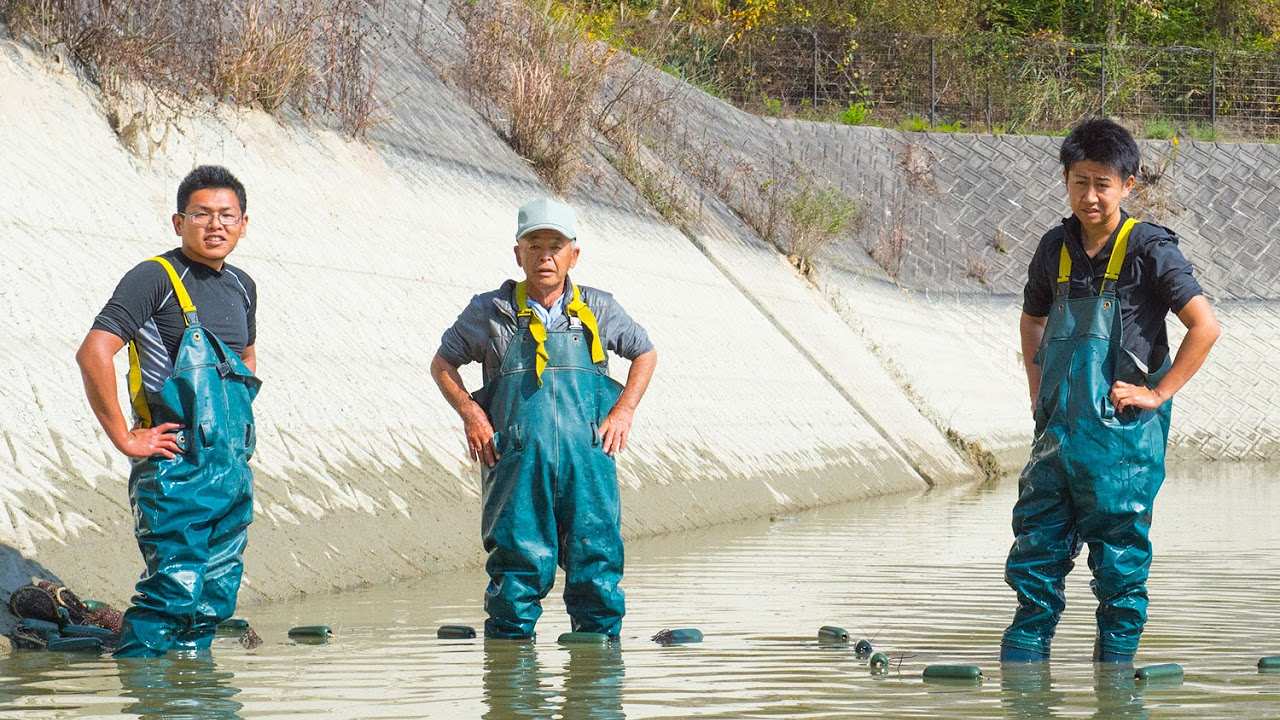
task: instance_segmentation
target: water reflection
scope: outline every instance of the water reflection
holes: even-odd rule
[[[1096,709],[1092,717],[1098,720],[1145,718],[1149,716],[1144,706],[1141,691],[1134,679],[1134,669],[1132,665],[1126,664],[1115,665],[1099,663],[1094,665],[1094,691],[1096,699]]]
[[[19,711],[18,717],[28,717],[27,707],[31,705],[58,711],[75,709],[76,704],[63,697],[78,678],[91,678],[104,674],[104,665],[96,654],[67,652],[12,651],[0,664],[0,717],[10,717],[4,713]]]
[[[622,689],[625,672],[621,647],[610,645],[583,645],[570,647],[565,680],[565,698],[562,715],[566,718],[589,720],[622,720],[625,716],[622,705]]]
[[[161,720],[226,720],[237,719],[243,706],[235,697],[241,690],[233,684],[234,674],[226,669],[220,670],[211,654],[206,651],[180,655],[172,654],[157,658],[126,658],[118,660],[119,675],[124,697],[133,699],[134,703],[125,707],[123,712],[143,718]]]
[[[554,693],[549,684],[545,682],[535,646],[532,642],[515,640],[486,640],[484,648],[483,695],[487,710],[482,717],[486,720],[517,720],[523,718],[542,718],[550,716],[550,700]]]
[[[483,693],[486,710],[482,717],[486,720],[519,720],[529,718],[542,719],[555,716],[583,720],[622,720],[625,716],[622,704],[622,689],[625,672],[621,649],[617,646],[577,645],[568,648],[569,661],[564,665],[562,700],[557,703],[556,674],[539,660],[537,647],[531,642],[507,641],[486,641],[484,649],[484,670]]]
[[[1059,716],[1067,695],[1063,692],[1054,690],[1050,664],[1046,661],[1032,663],[1002,663],[1001,668],[1001,700],[1005,710],[1005,717],[1023,719],[1053,718]]]
[[[1000,635],[1016,602],[1002,578],[1017,477],[983,489],[955,488],[797,514],[793,522],[753,521],[639,541],[628,547],[628,614],[622,649],[557,645],[555,636],[571,629],[563,615],[542,618],[538,644],[438,641],[434,630],[441,625],[483,621],[473,590],[485,581],[483,568],[402,584],[252,608],[252,620],[268,645],[250,656],[229,640],[210,657],[143,661],[139,668],[92,655],[0,652],[0,719],[57,720],[139,717],[387,719],[684,718],[831,720],[849,718],[1160,718],[1164,720],[1277,717],[1280,676],[1257,673],[1257,656],[1279,652],[1280,632],[1269,598],[1280,596],[1280,488],[1275,470],[1215,465],[1206,470],[1176,468],[1161,495],[1161,517],[1152,534],[1159,552],[1149,586],[1154,608],[1138,654],[1142,666],[1178,661],[1190,670],[1187,684],[1135,685],[1132,670],[1090,663],[1096,633],[1088,574],[1073,574],[1066,583],[1068,605],[1049,666],[996,666]],[[817,628],[832,624],[850,629],[893,658],[888,673],[874,676],[849,646],[825,647],[816,641]],[[922,668],[934,663],[979,665],[991,679],[980,684],[922,683]],[[286,639],[290,627],[319,623],[344,628],[327,646],[298,646]],[[663,627],[699,627],[707,638],[699,645],[664,648],[647,641]]]

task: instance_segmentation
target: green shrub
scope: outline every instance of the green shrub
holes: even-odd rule
[[[1221,135],[1216,127],[1209,123],[1198,123],[1192,122],[1187,127],[1186,134],[1193,139],[1208,142],[1216,141],[1220,139]]]
[[[923,118],[915,115],[911,115],[898,123],[896,129],[903,132],[923,132],[929,130],[928,122]]]
[[[857,103],[852,103],[841,113],[840,122],[846,125],[862,125],[871,113],[871,111],[864,102],[859,102]]]
[[[1172,123],[1164,119],[1160,119],[1149,122],[1146,126],[1143,133],[1143,137],[1147,139],[1169,140],[1177,137],[1177,132]]]
[[[818,251],[835,238],[848,231],[860,232],[864,221],[864,210],[862,204],[833,187],[821,189],[807,181],[786,199],[789,232],[786,246],[781,248],[803,273],[812,264],[812,260]]]

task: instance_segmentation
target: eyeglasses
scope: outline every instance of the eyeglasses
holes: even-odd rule
[[[240,223],[244,215],[226,213],[216,214],[205,212],[191,213],[193,214],[181,213],[176,213],[188,219],[195,225],[201,227],[206,227],[210,225],[215,216],[223,227],[233,227]]]

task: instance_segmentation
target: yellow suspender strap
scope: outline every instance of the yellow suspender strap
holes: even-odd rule
[[[1128,238],[1132,228],[1138,222],[1133,218],[1129,218],[1125,222],[1120,231],[1115,242],[1105,275],[1105,280],[1117,281],[1126,255]]]
[[[128,388],[132,406],[143,427],[151,427],[152,421],[147,403],[143,386],[140,363],[136,342],[130,341],[129,346],[129,361]],[[150,259],[160,264],[166,271],[174,288],[176,298],[182,310],[184,322],[187,326],[197,320],[196,310],[184,285],[171,263],[163,257],[157,256]]]
[[[529,317],[529,333],[537,343],[535,365],[539,387],[542,383],[541,376],[550,358],[545,346],[547,330],[539,317],[528,305],[527,287],[525,281],[516,284],[515,297],[518,317]],[[572,284],[572,298],[566,305],[566,314],[578,318],[591,335],[591,355],[593,364],[605,360],[605,353],[600,338],[598,323],[593,313],[582,298],[578,286]]]
[[[1066,239],[1064,235],[1064,239],[1060,254],[1059,271],[1057,281],[1059,285],[1069,282],[1072,262],[1066,246]]]
[[[141,427],[148,428],[152,426],[152,422],[142,383],[140,362],[137,350],[136,342],[130,341],[129,346],[129,362],[128,387],[129,395],[134,412],[140,421]]]
[[[545,344],[547,336],[547,331],[540,318],[528,306],[526,283],[522,281],[516,284],[515,297],[517,317],[529,317],[529,331],[536,343],[536,350],[535,367],[538,386],[542,385],[541,378],[549,359]]]
[[[1103,280],[1117,281],[1126,255],[1128,238],[1133,227],[1138,222],[1132,217],[1127,219],[1120,229],[1115,242]],[[1059,270],[1057,281],[1060,284],[1069,282],[1072,264],[1064,239],[1060,254]]]
[[[196,310],[177,272],[168,260],[159,256],[150,258],[164,267],[174,288],[177,300],[182,310],[185,324],[190,325],[195,318],[194,314]]]
[[[602,346],[598,324],[594,314],[582,299],[578,286],[574,285],[572,299],[566,307],[566,313],[579,318],[591,335],[591,355],[593,363],[601,363],[605,358],[605,353]]]

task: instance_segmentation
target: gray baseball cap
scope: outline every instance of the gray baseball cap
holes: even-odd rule
[[[568,205],[546,197],[542,197],[531,201],[522,206],[518,212],[518,225],[516,235],[517,240],[534,231],[544,229],[554,230],[570,240],[577,240],[577,222],[573,209]]]

